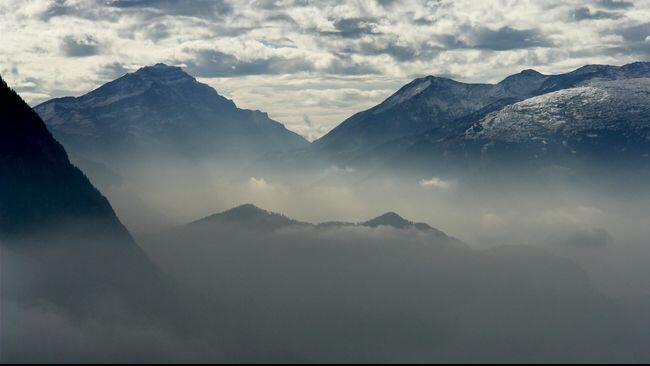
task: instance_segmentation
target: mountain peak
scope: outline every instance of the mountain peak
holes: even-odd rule
[[[402,229],[414,225],[414,223],[403,218],[399,215],[393,212],[389,212],[363,223],[364,226],[374,227],[383,226],[389,226]]]
[[[511,83],[515,81],[537,79],[542,79],[547,77],[547,76],[533,69],[525,69],[518,73],[507,77],[499,83],[501,85]]]
[[[234,216],[254,216],[267,215],[272,214],[268,211],[258,207],[253,204],[248,203],[236,207],[226,211],[223,214]]]
[[[252,204],[245,204],[188,224],[189,226],[204,225],[212,226],[213,225],[235,225],[232,227],[243,227],[249,230],[259,231],[260,230],[276,230],[284,227],[310,225],[289,218],[284,215],[262,209]]]
[[[394,212],[389,212],[368,221],[359,225],[374,228],[382,226],[386,226],[398,229],[411,229],[413,228],[420,231],[433,233],[438,236],[443,237],[448,237],[445,233],[432,227],[425,223],[418,223],[407,220]]]
[[[521,70],[520,75],[527,76],[543,76],[543,74],[533,69],[526,69],[522,71]]]
[[[548,79],[548,76],[532,69],[526,69],[517,74],[511,75],[502,80],[498,85],[506,90],[507,92],[516,96],[526,97],[532,94],[541,86],[544,81]]]
[[[161,82],[164,84],[171,84],[183,81],[195,81],[195,78],[183,71],[181,67],[171,66],[163,63],[159,63],[152,66],[146,66],[141,68],[132,74],[146,80]]]

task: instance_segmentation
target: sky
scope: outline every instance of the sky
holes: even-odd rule
[[[650,58],[650,0],[300,0],[0,0],[0,75],[32,105],[56,97],[81,95],[109,81],[147,65],[162,63],[184,67],[186,71],[236,102],[239,107],[267,111],[270,116],[311,140],[319,137],[353,114],[377,104],[414,78],[429,75],[448,77],[467,82],[497,82],[509,75],[530,68],[546,73],[561,73],[592,63],[620,65]]]

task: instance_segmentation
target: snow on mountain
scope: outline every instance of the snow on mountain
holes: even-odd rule
[[[624,131],[647,133],[650,125],[650,78],[640,78],[638,79],[592,82],[585,86],[562,90],[532,98],[507,106],[501,110],[490,114],[466,132],[465,137],[471,139],[486,139],[495,141],[524,142],[534,139],[552,140],[557,139],[565,139],[569,136],[585,133],[588,138],[597,138],[599,131]]]
[[[509,76],[497,84],[468,84],[444,78],[429,76],[415,80],[403,87],[379,105],[351,117],[312,145],[321,153],[332,156],[337,160],[348,161],[364,157],[385,144],[412,136],[425,135],[430,141],[449,140],[494,110],[519,102],[516,107],[507,108],[497,118],[495,113],[490,115],[491,122],[486,122],[484,127],[496,134],[513,135],[503,130],[510,128],[508,123],[499,121],[508,119],[506,115],[516,110],[525,119],[538,121],[518,124],[522,137],[535,135],[538,128],[557,127],[568,119],[580,119],[584,123],[603,123],[603,119],[617,119],[616,113],[638,113],[632,104],[643,102],[643,98],[628,101],[629,110],[601,113],[600,117],[591,115],[593,111],[578,112],[581,106],[591,105],[595,98],[606,98],[602,93],[625,93],[621,90],[616,92],[612,89],[631,80],[650,77],[650,62],[638,62],[622,66],[588,65],[566,74],[545,75],[531,69]],[[645,87],[638,85],[627,87],[619,86],[629,92]],[[544,96],[545,94],[572,89],[561,95]],[[622,83],[608,86],[602,82],[618,80]],[[473,127],[471,133],[475,134],[483,127]],[[563,107],[571,109],[565,117],[562,111]],[[523,102],[526,98],[534,98]]]

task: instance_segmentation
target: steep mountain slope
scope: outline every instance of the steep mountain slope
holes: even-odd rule
[[[306,147],[308,143],[304,138],[288,130],[281,124],[270,119],[266,113],[236,108],[234,102],[223,97],[207,85],[198,82],[179,68],[158,64],[126,75],[78,98],[60,98],[43,103],[35,108],[53,133],[71,153],[92,160],[113,165],[121,159],[132,159],[143,153],[158,154],[164,153],[194,159],[208,159],[225,155],[229,157],[249,157],[270,152]]]
[[[173,286],[149,260],[118,219],[107,200],[95,189],[82,172],[71,164],[65,151],[53,138],[40,118],[21,98],[0,81],[0,234],[2,299],[22,304],[45,305],[80,318],[91,317],[109,317],[122,320],[133,316],[144,322],[167,317],[178,304]],[[6,320],[3,313],[2,329],[11,325],[11,318]],[[11,341],[13,334],[2,334]]]
[[[129,235],[115,215],[109,203],[90,183],[83,173],[71,164],[63,147],[52,137],[39,117],[25,102],[2,81],[0,89],[2,123],[0,123],[0,209],[0,237],[8,239],[14,236],[35,235],[45,229],[55,229],[68,221],[85,220],[93,221],[103,229],[99,232],[125,245],[134,245]]]

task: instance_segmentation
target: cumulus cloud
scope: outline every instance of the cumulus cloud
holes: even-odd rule
[[[503,7],[500,0],[491,0],[478,3],[472,0],[426,0],[292,1],[256,0],[246,2],[219,0],[25,0],[0,1],[0,31],[8,36],[1,39],[0,70],[20,67],[21,75],[4,75],[10,84],[22,84],[26,76],[40,79],[39,89],[26,96],[31,104],[47,96],[78,95],[98,87],[112,71],[100,72],[102,65],[121,64],[131,69],[160,62],[185,65],[190,72],[246,108],[265,110],[278,120],[291,126],[304,126],[303,115],[309,115],[315,127],[307,132],[313,135],[323,133],[354,113],[378,103],[415,77],[426,75],[450,76],[467,82],[494,82],[523,69],[532,68],[548,73],[565,72],[583,65],[597,63],[624,64],[649,55],[646,39],[650,36],[644,16],[650,9],[650,3],[621,0],[574,0],[566,4],[553,1],[525,2],[514,1]],[[287,94],[287,87],[302,91]]]

